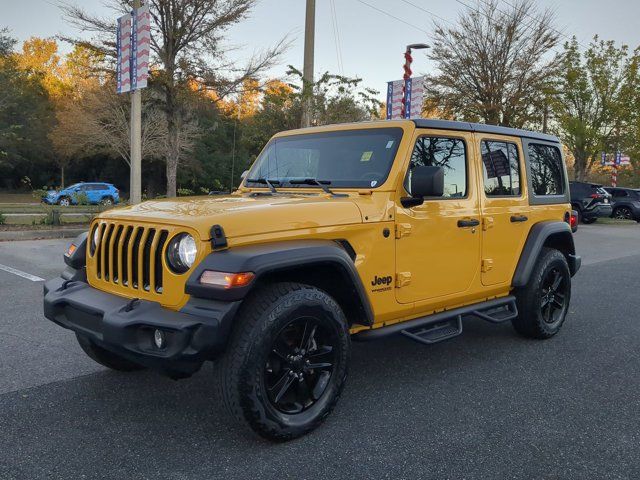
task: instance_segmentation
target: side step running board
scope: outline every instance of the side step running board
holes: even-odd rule
[[[456,318],[433,324],[429,324],[423,327],[416,327],[412,330],[402,330],[400,333],[408,338],[417,342],[430,345],[436,343],[458,336],[462,333],[462,316],[458,315]]]
[[[432,344],[458,336],[462,333],[462,315],[472,315],[491,323],[502,323],[517,317],[518,313],[514,296],[510,295],[501,298],[442,312],[379,328],[360,331],[353,336],[354,340],[368,341],[399,333],[411,339],[424,344]]]

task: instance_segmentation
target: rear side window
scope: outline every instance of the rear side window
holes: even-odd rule
[[[553,146],[533,143],[529,143],[528,149],[531,177],[531,182],[534,194],[538,196],[555,195],[564,195],[564,184],[562,158],[559,149]]]
[[[411,158],[410,168],[405,179],[405,188],[410,194],[410,178],[412,169],[417,166],[442,166],[444,170],[444,193],[442,198],[461,198],[466,196],[467,190],[466,148],[463,139],[424,136],[417,139]]]
[[[481,146],[481,150],[483,165],[484,187],[485,194],[489,197],[494,196],[520,196],[520,170],[517,146],[512,143],[493,141],[482,141]]]

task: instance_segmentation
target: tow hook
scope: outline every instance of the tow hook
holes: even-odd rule
[[[140,301],[140,299],[138,298],[133,298],[128,302],[124,308],[125,313],[126,312],[129,312],[133,310],[135,307]]]

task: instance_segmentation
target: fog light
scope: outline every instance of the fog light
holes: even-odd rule
[[[155,346],[159,349],[160,349],[164,348],[165,344],[165,336],[164,332],[158,329],[157,328],[154,332],[154,340]]]

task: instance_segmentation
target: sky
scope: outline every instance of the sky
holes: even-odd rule
[[[316,74],[329,71],[363,79],[363,85],[384,92],[387,81],[398,79],[402,76],[403,52],[408,43],[429,42],[428,35],[433,28],[433,20],[443,23],[454,22],[466,4],[475,8],[480,0],[317,0],[315,66]],[[268,76],[282,78],[289,63],[301,68],[303,59],[305,0],[259,0],[250,17],[241,24],[234,26],[228,33],[225,44],[236,49],[235,56],[241,64],[254,53],[286,36],[292,41],[291,46],[282,59],[281,64],[270,71]],[[585,46],[596,33],[602,38],[626,44],[633,48],[640,45],[640,0],[535,0],[540,9],[549,8],[556,14],[556,28],[565,35],[563,41],[575,34]],[[0,0],[0,27],[9,27],[12,35],[22,41],[32,36],[47,37],[75,32],[61,17],[56,0]],[[75,0],[89,11],[107,16],[116,16],[99,0]],[[423,52],[415,52],[413,68],[415,74],[429,73],[433,66]],[[503,11],[516,0],[500,0]],[[335,6],[336,30],[333,20],[331,3]]]

